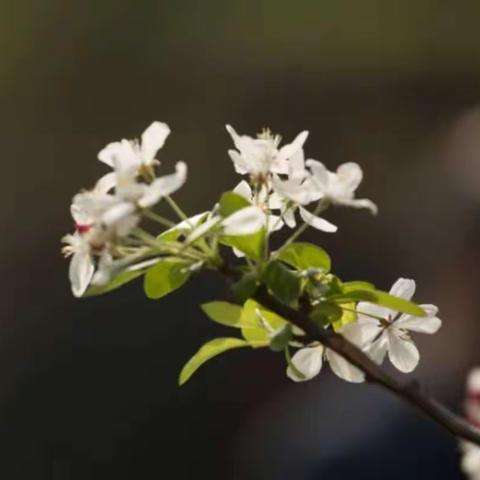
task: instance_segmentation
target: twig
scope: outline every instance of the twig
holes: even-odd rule
[[[421,391],[417,382],[402,383],[389,375],[356,346],[336,332],[322,328],[310,320],[306,308],[295,310],[279,302],[262,287],[254,296],[255,300],[273,312],[288,320],[292,324],[300,328],[311,339],[319,342],[343,357],[363,372],[368,382],[375,383],[385,388],[400,398],[414,406],[424,414],[455,436],[471,442],[480,446],[480,431],[461,417],[452,412],[446,407],[435,399]],[[238,271],[227,264],[223,264],[219,271],[225,276],[229,282],[238,280]]]
[[[340,335],[330,330],[323,329],[310,320],[307,313],[303,311],[298,311],[284,305],[263,290],[255,295],[255,300],[300,328],[312,339],[320,342],[325,346],[339,354],[365,373],[367,381],[381,385],[402,399],[410,403],[455,436],[462,438],[480,446],[480,430],[475,428],[465,420],[451,411],[435,399],[421,392],[417,383],[413,382],[404,384],[389,375],[358,348]]]

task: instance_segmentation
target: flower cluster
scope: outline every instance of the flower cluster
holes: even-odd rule
[[[331,205],[365,209],[376,215],[377,208],[373,201],[354,197],[363,177],[361,167],[355,163],[345,163],[332,172],[317,160],[305,159],[304,146],[308,136],[307,130],[299,133],[291,143],[282,145],[280,137],[265,129],[257,138],[238,134],[230,125],[226,126],[235,148],[228,151],[236,172],[245,177],[231,191],[225,192],[211,210],[189,217],[171,197],[186,181],[187,166],[178,161],[173,172],[158,176],[157,169],[161,164],[156,157],[171,131],[165,123],[154,122],[143,133],[140,140],[125,140],[108,144],[98,155],[98,159],[112,169],[98,181],[93,189],[80,192],[73,198],[71,209],[76,231],[64,237],[65,253],[72,256],[69,273],[73,294],[80,297],[107,292],[143,275],[146,295],[153,299],[160,298],[182,286],[192,275],[204,269],[229,272],[234,280],[232,294],[237,303],[214,301],[201,306],[212,321],[240,330],[242,338],[228,337],[215,339],[202,346],[181,371],[180,383],[184,383],[206,360],[227,350],[240,347],[265,347],[285,353],[288,377],[295,381],[309,380],[319,373],[325,359],[339,377],[351,382],[363,382],[364,374],[340,355],[317,342],[311,342],[302,330],[258,302],[257,292],[263,291],[294,310],[307,307],[309,319],[324,328],[339,333],[380,364],[387,355],[393,365],[403,372],[411,372],[419,362],[419,353],[410,336],[411,332],[435,333],[441,325],[434,305],[417,305],[411,301],[416,287],[413,280],[399,279],[388,293],[377,289],[372,283],[361,281],[345,282],[331,272],[331,259],[325,250],[313,244],[296,241],[309,226],[326,233],[334,233],[338,227],[322,216]],[[155,208],[163,199],[176,218],[176,222],[159,214]],[[276,233],[288,229],[294,230],[276,249],[272,248],[272,238],[282,239]],[[241,259],[227,265],[225,253],[229,248]],[[144,229],[143,218],[161,228],[153,232]]]

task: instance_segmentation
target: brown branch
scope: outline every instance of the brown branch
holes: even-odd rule
[[[381,385],[402,399],[408,402],[421,411],[452,434],[476,444],[480,446],[480,430],[475,428],[462,418],[456,415],[436,400],[421,392],[417,384],[413,382],[404,384],[389,375],[358,348],[340,335],[330,330],[323,329],[310,320],[306,312],[295,310],[279,302],[262,289],[254,296],[255,300],[300,328],[313,340],[318,341],[343,357],[365,373],[367,381]]]

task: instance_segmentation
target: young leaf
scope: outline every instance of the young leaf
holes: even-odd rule
[[[348,303],[342,306],[342,316],[336,321],[332,324],[335,331],[339,331],[345,326],[354,321],[356,317],[356,303]]]
[[[101,286],[91,286],[87,291],[84,296],[94,296],[106,293],[116,289],[142,275],[145,272],[142,270],[137,270],[133,271],[125,271],[115,276],[108,284]]]
[[[410,314],[415,316],[422,317],[426,315],[426,312],[419,306],[412,302],[379,290],[353,290],[353,291],[329,297],[329,299],[339,304],[343,304],[353,302],[365,301],[389,308],[398,312]]]
[[[336,304],[332,302],[326,301],[321,302],[313,308],[310,314],[310,318],[315,322],[320,325],[324,327],[334,323],[341,319],[343,312],[341,308]]]
[[[184,262],[180,262],[172,259],[173,260],[163,260],[159,262],[152,267],[148,269],[145,275],[144,288],[147,297],[151,299],[158,299],[164,296],[182,286],[187,281],[191,274],[188,268],[188,264]]]
[[[240,280],[233,284],[232,289],[233,294],[236,300],[243,303],[255,294],[259,286],[257,274],[252,272],[244,274]]]
[[[237,338],[218,338],[208,342],[201,347],[185,365],[182,370],[179,377],[179,384],[180,386],[187,382],[192,375],[206,362],[212,358],[226,351],[236,348],[245,347],[249,346],[248,342]]]
[[[315,268],[328,272],[331,267],[331,259],[325,250],[312,244],[304,242],[295,242],[297,243],[292,243],[284,248],[280,249],[278,258],[284,262],[300,270],[305,270],[311,268]]]
[[[240,327],[240,323],[242,311],[242,307],[223,301],[214,301],[212,302],[206,303],[200,306],[202,309],[210,319],[216,322],[227,326],[234,327]]]
[[[253,347],[258,346],[262,346],[261,342],[269,343],[271,334],[286,324],[286,321],[281,317],[274,313],[267,310],[261,305],[253,300],[250,299],[245,302],[242,312],[240,322],[243,336]]]
[[[364,281],[350,281],[348,282],[344,282],[342,285],[342,291],[347,293],[352,291],[359,290],[366,290],[370,291],[375,290],[375,286],[372,283]]]
[[[277,299],[287,305],[295,305],[298,299],[300,292],[300,281],[296,274],[279,261],[271,261],[268,265],[263,275],[263,280],[268,288]]]
[[[292,328],[291,324],[285,324],[284,326],[274,333],[270,343],[270,349],[275,352],[284,351],[292,337]]]
[[[379,290],[375,290],[374,293],[377,298],[375,303],[382,306],[386,307],[399,312],[404,313],[410,314],[418,317],[422,317],[426,316],[426,312],[419,306],[413,302],[399,297],[394,296],[388,293]]]
[[[219,211],[220,215],[226,218],[237,211],[252,205],[245,197],[233,192],[226,192],[220,197],[219,207]]]
[[[237,236],[222,236],[220,239],[220,243],[237,249],[252,259],[257,261],[262,259],[265,248],[265,229],[262,227],[259,231],[249,235]]]

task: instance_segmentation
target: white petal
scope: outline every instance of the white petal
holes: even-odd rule
[[[390,294],[407,300],[411,300],[415,292],[416,286],[415,281],[411,279],[399,278],[393,285],[390,290]]]
[[[136,209],[135,205],[132,203],[127,201],[123,201],[116,204],[107,210],[102,216],[101,221],[104,226],[108,228],[113,228],[121,221],[127,217],[135,213]]]
[[[393,332],[388,332],[388,337],[389,345],[388,352],[391,363],[399,370],[404,373],[408,373],[414,370],[418,364],[420,356],[418,350],[412,341],[401,339],[398,335]]]
[[[417,317],[405,314],[401,315],[395,322],[395,327],[421,333],[432,334],[436,333],[442,325],[442,321],[437,317],[435,316],[438,311],[437,307],[433,305],[420,305],[428,315],[424,317]]]
[[[157,203],[161,198],[171,194],[178,190],[185,183],[187,175],[187,165],[183,162],[178,162],[176,165],[176,171],[174,174],[166,175],[157,179],[150,184],[145,191],[144,195],[142,197],[138,202],[139,206],[143,208],[147,208]]]
[[[389,345],[388,337],[386,333],[383,333],[380,337],[364,350],[365,354],[369,356],[374,362],[380,365],[382,364],[385,358]]]
[[[233,192],[238,194],[250,201],[252,198],[252,191],[250,185],[244,180],[242,180],[233,190]]]
[[[77,252],[72,257],[69,267],[69,277],[73,294],[77,297],[81,297],[87,289],[94,274],[94,264],[91,255],[87,252]]]
[[[123,140],[120,142],[111,143],[98,153],[98,159],[104,163],[117,170],[125,171],[131,169],[136,169],[140,166],[141,162],[131,143],[127,140]]]
[[[315,216],[310,212],[302,207],[299,208],[300,215],[305,222],[311,226],[321,231],[331,233],[336,232],[338,228],[334,225],[326,220],[320,217]]]
[[[326,355],[332,370],[337,376],[346,381],[354,383],[360,383],[365,381],[365,376],[363,372],[356,367],[350,363],[343,357],[328,348],[326,351]]]
[[[283,212],[283,219],[286,225],[290,228],[295,228],[296,224],[295,214],[293,208],[289,208]]]
[[[323,354],[323,346],[314,347],[302,348],[295,353],[291,359],[292,362],[295,367],[305,378],[298,377],[290,366],[287,369],[287,376],[294,381],[299,382],[309,380],[319,374],[322,368]]]
[[[370,210],[373,215],[378,215],[378,208],[375,203],[368,199],[338,199],[334,202],[340,205],[346,206],[359,209],[363,209],[364,208]]]
[[[235,150],[229,150],[228,153],[230,157],[234,164],[235,172],[241,175],[249,173],[248,172],[248,165],[240,154]]]
[[[275,176],[272,179],[272,184],[275,191],[278,195],[299,204],[306,205],[311,202],[311,198],[310,189],[298,181],[296,180],[290,180],[282,181],[279,177]]]
[[[111,190],[116,186],[117,177],[115,172],[109,172],[100,178],[97,182],[94,188],[95,191],[97,191],[101,193],[107,193]]]
[[[358,187],[361,182],[363,177],[363,173],[361,167],[356,163],[352,162],[348,162],[341,165],[337,168],[337,176],[339,181],[344,187],[346,191],[352,192]]]
[[[368,346],[381,332],[382,328],[379,323],[363,323],[353,322],[342,328],[341,333],[346,339],[360,348],[364,348]]]
[[[317,187],[324,191],[327,189],[329,181],[329,177],[327,168],[321,162],[311,159],[306,161],[307,166],[312,170],[313,176],[312,180],[314,181]]]
[[[148,163],[154,160],[156,154],[159,149],[162,148],[167,138],[170,133],[170,127],[165,123],[155,121],[146,129],[142,135],[141,141],[141,147],[144,158]]]
[[[302,148],[309,134],[309,131],[303,131],[298,134],[296,138],[289,144],[283,146],[279,151],[279,159],[288,159]]]
[[[270,233],[278,231],[282,229],[284,225],[284,223],[281,217],[277,215],[269,215],[265,217],[268,225],[266,225],[267,231]]]
[[[239,236],[253,234],[262,228],[265,224],[265,215],[257,206],[252,206],[241,209],[228,217],[222,222],[225,234],[228,235]]]
[[[356,309],[357,311],[358,323],[369,323],[378,324],[378,321],[377,317],[381,319],[387,319],[387,318],[391,311],[384,307],[368,302],[359,302]]]
[[[274,210],[278,210],[282,208],[283,206],[283,202],[280,196],[275,192],[271,192],[269,195],[268,200],[268,205],[269,209]]]
[[[291,180],[295,180],[302,181],[306,176],[305,162],[303,148],[300,148],[289,160],[288,165],[289,169],[288,174],[288,178]]]
[[[198,239],[214,228],[214,226],[220,223],[220,217],[211,217],[203,223],[196,227],[186,239],[185,242],[186,244],[190,244]]]

